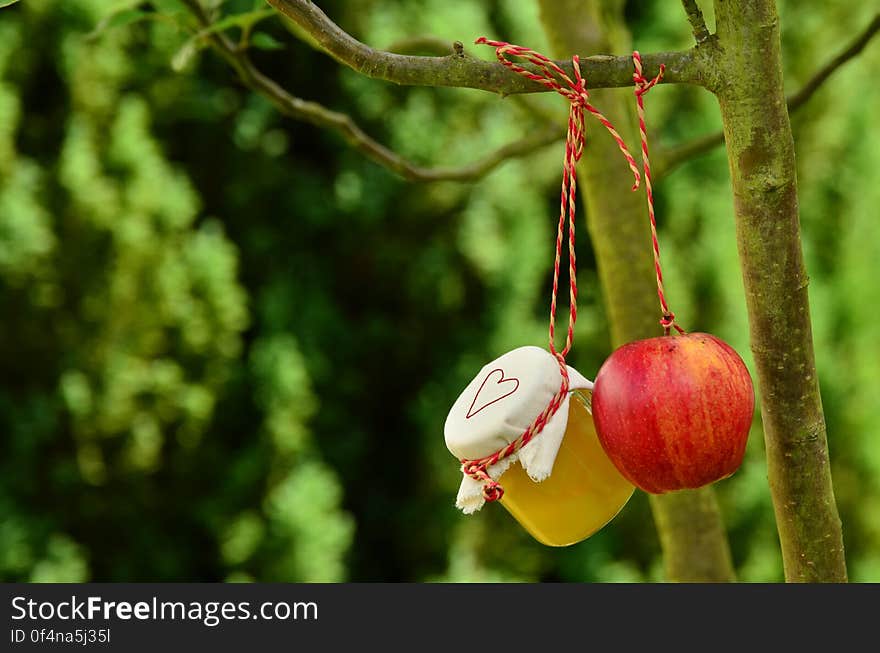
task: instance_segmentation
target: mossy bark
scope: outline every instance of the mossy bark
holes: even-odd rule
[[[588,228],[595,252],[614,345],[662,334],[652,260],[650,231],[644,192],[631,192],[633,179],[614,142],[596,121],[588,126],[588,144],[579,169],[580,190],[587,209]],[[728,543],[713,489],[707,488],[651,497],[651,505],[663,550],[666,580],[684,582],[715,582],[735,580]],[[550,38],[554,56],[562,58],[578,53],[627,52],[631,41],[622,21],[622,3],[616,0],[539,0],[542,21]],[[596,90],[590,92],[593,103],[609,118],[638,157],[637,119],[632,91]]]
[[[800,242],[794,145],[783,88],[778,17],[774,0],[715,0],[717,31],[715,89],[722,113],[735,206],[738,244],[750,326],[751,347],[754,357],[760,394],[770,485],[780,537],[786,580],[802,582],[843,582],[847,578],[840,522],[832,488],[825,425],[814,358],[808,299],[808,281]]]

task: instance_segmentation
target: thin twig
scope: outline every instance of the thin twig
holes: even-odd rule
[[[797,92],[787,99],[789,111],[799,107],[808,101],[823,83],[840,67],[845,63],[859,54],[869,42],[880,30],[880,13],[877,13],[863,32],[857,36],[849,46],[826,64]]]
[[[831,77],[834,72],[859,54],[880,30],[880,13],[878,13],[864,30],[842,51],[823,66],[796,92],[786,98],[789,113],[793,113],[807,103],[822,85]],[[719,130],[670,149],[660,155],[655,177],[658,178],[666,175],[679,165],[690,159],[705,153],[724,143],[724,133]]]
[[[684,8],[691,26],[694,37],[697,43],[701,44],[709,38],[710,34],[701,10],[695,0],[682,0],[682,4]]]
[[[655,165],[655,179],[663,178],[680,165],[691,159],[711,151],[725,142],[723,131],[719,131],[704,135],[682,144],[660,151],[656,157],[657,161]]]
[[[411,180],[418,181],[475,181],[481,178],[504,162],[514,158],[524,157],[541,148],[551,144],[559,142],[565,138],[566,129],[555,125],[549,125],[523,138],[516,140],[492,152],[485,157],[472,163],[459,167],[443,167],[427,168],[408,163],[406,170],[400,173]]]
[[[339,62],[369,77],[404,85],[465,87],[495,92],[504,95],[519,93],[546,92],[546,87],[511,71],[496,61],[487,61],[473,57],[461,51],[442,57],[402,55],[374,49],[362,43],[347,33],[326,16],[316,4],[307,0],[267,0],[269,4],[290,19],[313,38],[323,50]],[[692,49],[681,52],[652,53],[643,55],[645,75],[656,76],[661,62],[666,68],[664,82],[706,84],[703,73],[706,57]],[[615,56],[602,55],[580,58],[580,69],[591,88],[623,87],[632,86],[632,61],[630,56]],[[569,74],[573,74],[571,61],[561,61],[557,64]]]
[[[459,167],[425,167],[412,162],[370,137],[346,114],[330,110],[322,105],[293,96],[272,79],[266,76],[255,67],[245,52],[220,31],[204,35],[212,46],[237,72],[245,85],[266,98],[284,115],[338,132],[348,144],[378,164],[395,172],[408,180],[421,182],[442,181],[476,181],[509,159],[525,156],[544,146],[560,141],[565,136],[565,130],[557,125],[547,126],[492,152],[478,161]],[[210,18],[198,0],[184,0],[203,28],[210,26]]]

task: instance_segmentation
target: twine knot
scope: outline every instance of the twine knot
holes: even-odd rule
[[[482,491],[484,499],[488,502],[493,502],[503,498],[504,491],[500,484],[493,480],[489,480],[484,486]]]
[[[635,93],[638,98],[648,92],[654,86],[660,82],[665,72],[665,64],[660,64],[659,71],[655,77],[649,80],[643,76],[642,60],[638,51],[633,51],[633,57],[634,69],[633,80],[635,87]]]
[[[685,330],[675,322],[675,314],[671,312],[668,312],[663,314],[659,322],[664,331],[664,335],[669,335],[673,327],[680,334],[685,334]]]
[[[467,475],[479,481],[483,484],[482,493],[484,498],[487,502],[491,502],[499,500],[503,497],[504,491],[500,484],[491,478],[486,469],[488,466],[488,461],[484,459],[480,461],[463,461],[462,466],[462,472]]]

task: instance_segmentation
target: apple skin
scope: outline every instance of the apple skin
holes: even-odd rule
[[[624,477],[640,489],[653,494],[703,486],[731,475],[742,463],[754,411],[754,390],[749,372],[739,355],[726,343],[709,333],[692,333],[678,336],[664,336],[628,343],[615,350],[602,366],[596,376],[592,399],[593,416],[599,440],[609,457]]]

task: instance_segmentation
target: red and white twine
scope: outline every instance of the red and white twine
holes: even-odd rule
[[[669,309],[664,292],[655,214],[652,181],[649,159],[647,134],[643,96],[662,79],[665,69],[665,65],[661,64],[657,75],[648,81],[643,75],[642,60],[638,51],[634,51],[632,56],[634,67],[633,81],[635,86],[634,91],[637,102],[637,108],[645,184],[651,232],[654,262],[658,296],[661,310],[661,316],[660,323],[666,335],[670,334],[670,330],[673,326],[680,334],[685,332],[675,321],[675,314]]]
[[[585,142],[585,111],[595,116],[613,137],[626,160],[635,178],[633,190],[639,188],[640,176],[637,165],[621,137],[607,118],[590,104],[585,81],[582,76],[577,55],[572,57],[574,79],[549,58],[530,49],[481,37],[475,43],[489,45],[496,48],[496,56],[501,63],[518,74],[543,85],[568,99],[570,105],[560,201],[560,215],[558,223],[549,326],[549,348],[559,364],[562,380],[559,391],[553,396],[545,409],[518,438],[505,447],[489,456],[475,460],[462,460],[462,472],[483,483],[483,495],[486,501],[497,501],[503,496],[503,489],[498,482],[491,478],[487,469],[518,451],[538,435],[564,402],[569,390],[569,378],[565,357],[571,348],[577,313],[577,291],[575,246],[576,164],[582,156]],[[566,221],[568,225],[568,236],[570,311],[565,345],[561,351],[556,350],[554,340],[559,277]],[[646,88],[638,93],[643,140],[643,158],[646,174],[649,174],[641,95],[659,80],[659,76]],[[508,55],[524,59],[537,67],[538,72],[533,72],[507,59]],[[659,255],[655,236],[655,259],[659,285]],[[642,80],[640,59],[637,65],[637,73]],[[649,203],[653,208],[653,200],[649,192]],[[652,207],[651,211],[652,229],[654,222]],[[665,306],[661,289],[661,300]]]

